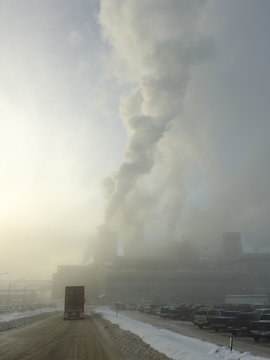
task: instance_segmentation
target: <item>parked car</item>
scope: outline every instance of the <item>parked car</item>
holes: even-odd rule
[[[210,325],[209,321],[211,317],[220,316],[222,315],[221,310],[216,309],[212,309],[206,308],[207,309],[202,309],[196,312],[193,317],[193,323],[199,327],[199,328],[203,328],[204,326],[208,326]]]
[[[209,325],[209,326],[217,332],[222,330],[224,331],[228,330],[228,328],[229,322],[234,320],[238,314],[238,312],[234,311],[227,311],[221,310],[221,316],[213,316],[208,319]]]
[[[260,320],[255,321],[251,322],[251,331],[250,331],[254,339],[254,340],[258,342],[261,338],[266,338],[270,339],[270,314],[264,314],[266,315],[261,315]]]
[[[192,307],[188,305],[177,305],[176,308],[177,316],[176,314],[176,319],[181,320],[191,320],[192,312]]]
[[[131,311],[137,310],[137,304],[133,303],[129,304],[127,306],[128,311],[129,310],[133,310]]]
[[[177,315],[177,311],[175,306],[169,305],[161,307],[159,314],[161,318],[167,319],[175,319]]]
[[[270,314],[270,308],[259,308],[254,310],[253,309],[253,313],[258,314],[259,318],[260,317],[263,315]]]
[[[161,311],[162,306],[158,304],[151,304],[150,307],[150,314],[157,315],[161,314],[160,313],[160,309]]]
[[[251,322],[254,321],[258,320],[259,316],[257,313],[251,312],[241,312],[233,319],[229,321],[228,328],[232,333],[232,334],[236,335],[239,333],[249,334],[251,329]]]

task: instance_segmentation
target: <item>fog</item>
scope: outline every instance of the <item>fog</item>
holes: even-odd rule
[[[0,1],[0,32],[1,46],[0,69],[0,235],[2,248],[0,273],[9,272],[8,277],[50,278],[60,264],[77,264],[90,261],[95,252],[104,229],[115,233],[120,253],[141,255],[147,253],[149,245],[156,247],[187,239],[200,246],[215,246],[225,231],[239,231],[247,249],[268,252],[269,242],[269,146],[269,60],[269,2],[245,0],[233,1],[138,0],[20,1]]]

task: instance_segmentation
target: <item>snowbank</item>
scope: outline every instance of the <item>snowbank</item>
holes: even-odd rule
[[[121,329],[129,331],[135,334],[157,351],[166,355],[166,356],[175,360],[256,360],[269,360],[269,358],[256,357],[248,353],[241,353],[237,351],[231,351],[227,348],[218,346],[212,343],[206,342],[166,330],[154,327],[152,325],[140,322],[127,317],[121,314],[116,315],[112,310],[107,307],[98,307],[95,311],[103,316],[107,320],[114,324],[118,324]]]
[[[41,309],[29,311],[21,312],[15,312],[3,314],[0,314],[0,323],[3,322],[8,322],[12,320],[20,319],[33,316],[42,314],[50,312],[54,312],[57,310],[54,308],[45,308]]]
[[[42,319],[46,317],[51,313],[55,313],[57,309],[45,308],[44,309],[22,312],[16,312],[5,314],[1,314],[0,317],[0,333],[1,333],[15,329]]]

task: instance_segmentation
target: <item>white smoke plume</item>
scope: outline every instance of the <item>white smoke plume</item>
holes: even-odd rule
[[[101,0],[99,19],[104,39],[110,50],[110,72],[130,90],[121,98],[120,115],[128,136],[123,163],[115,174],[104,181],[107,204],[104,227],[117,233],[122,245],[128,252],[133,253],[143,244],[143,237],[156,244],[177,239],[196,241],[206,253],[221,245],[222,232],[240,231],[245,243],[252,246],[247,250],[269,251],[270,235],[269,155],[270,151],[269,132],[270,55],[268,35],[270,27],[267,15],[270,9],[268,2],[250,2],[245,0],[220,2],[215,1],[169,0]],[[147,253],[145,246],[143,252]]]
[[[134,248],[133,244],[139,244],[156,211],[161,207],[166,211],[167,225],[166,236],[173,237],[180,213],[182,192],[181,185],[182,181],[180,172],[174,177],[170,172],[178,173],[179,163],[176,169],[170,169],[162,184],[160,180],[156,186],[151,181],[151,175],[157,166],[159,154],[158,146],[174,122],[181,122],[181,112],[182,104],[189,82],[192,68],[205,62],[215,54],[215,48],[211,39],[201,33],[198,26],[200,14],[205,5],[205,1],[196,1],[120,0],[116,1],[102,0],[100,10],[100,23],[102,27],[104,39],[110,44],[112,53],[112,66],[117,75],[132,84],[133,90],[123,99],[120,111],[122,120],[128,134],[128,141],[124,156],[124,161],[114,176],[103,183],[108,185],[106,192],[108,199],[105,222],[119,232],[125,237],[126,247]],[[167,187],[172,180],[174,185],[169,193]],[[176,186],[180,187],[175,194]]]

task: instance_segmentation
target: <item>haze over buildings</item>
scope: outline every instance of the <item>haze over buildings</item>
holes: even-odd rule
[[[258,251],[270,247],[269,148],[269,95],[270,91],[269,1],[163,0],[117,0],[17,1],[0,1],[0,37],[2,46],[0,64],[0,204],[1,272],[9,272],[11,277],[49,278],[58,265],[88,262],[96,252],[114,251],[116,242],[119,253],[141,255],[175,241],[188,240],[207,252],[221,245],[223,232],[240,232],[245,247]]]

